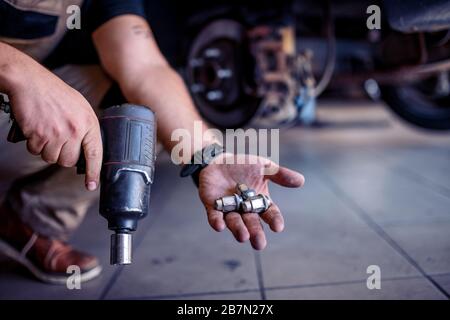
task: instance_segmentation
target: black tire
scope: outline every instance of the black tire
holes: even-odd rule
[[[382,98],[390,108],[395,113],[401,118],[406,121],[422,128],[434,130],[450,130],[450,96],[433,97],[430,91],[430,83],[434,79],[427,79],[413,85],[393,86],[387,86],[381,87]]]

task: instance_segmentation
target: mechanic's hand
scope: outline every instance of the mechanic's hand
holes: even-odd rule
[[[98,119],[87,100],[77,91],[73,89],[52,73],[37,63],[30,59],[24,61],[28,64],[23,71],[23,80],[18,76],[19,82],[16,78],[15,84],[8,93],[11,101],[11,106],[14,117],[27,140],[27,150],[34,155],[41,155],[42,159],[51,164],[56,163],[65,167],[71,167],[75,166],[79,157],[81,148],[83,148],[86,161],[86,175],[85,182],[87,190],[95,190],[99,184],[99,180],[102,158],[102,144]]]
[[[256,164],[225,164],[224,157],[236,157],[231,154],[223,154],[216,158],[205,168],[200,172],[199,181],[199,191],[200,197],[207,210],[208,220],[211,227],[217,231],[221,231],[227,226],[233,234],[237,241],[244,242],[250,239],[251,244],[254,249],[260,250],[266,247],[266,239],[260,219],[260,215],[252,213],[242,214],[235,212],[223,213],[214,209],[215,200],[221,197],[235,193],[236,183],[244,183],[251,188],[256,190],[257,194],[261,193],[269,196],[268,183],[269,180],[283,186],[293,188],[301,187],[304,183],[304,177],[299,173],[283,167],[279,167],[274,163],[267,159],[255,156],[247,156],[248,160],[244,163],[258,163]],[[281,232],[284,227],[284,222],[283,217],[277,205],[273,203],[266,212],[261,215],[262,220],[269,225],[272,231],[277,232]],[[272,166],[279,169],[276,174],[265,176],[263,169]],[[253,162],[249,161],[251,157]]]

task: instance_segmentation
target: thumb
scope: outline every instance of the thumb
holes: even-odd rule
[[[302,187],[305,183],[305,179],[303,175],[293,170],[283,167],[280,166],[276,172],[275,174],[270,175],[266,175],[266,178],[270,180],[275,183],[285,187],[294,188]]]

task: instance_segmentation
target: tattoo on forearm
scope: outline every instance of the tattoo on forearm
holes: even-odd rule
[[[135,35],[142,36],[146,38],[150,38],[152,37],[152,33],[150,29],[148,27],[141,25],[134,25],[133,27],[132,25],[132,30]]]

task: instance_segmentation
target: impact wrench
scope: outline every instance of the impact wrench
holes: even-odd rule
[[[108,222],[108,228],[114,232],[111,236],[110,264],[115,265],[132,264],[132,234],[137,228],[138,220],[146,216],[149,208],[150,193],[154,175],[156,155],[155,151],[156,137],[156,123],[154,113],[147,107],[129,104],[106,108],[99,120],[101,129],[103,145],[103,160],[101,172],[100,197],[100,213]],[[15,143],[26,139],[16,122],[12,118],[13,124],[8,136],[8,141]],[[85,173],[85,160],[82,152],[77,165],[77,173]],[[10,107],[3,101],[2,110],[11,112]]]

